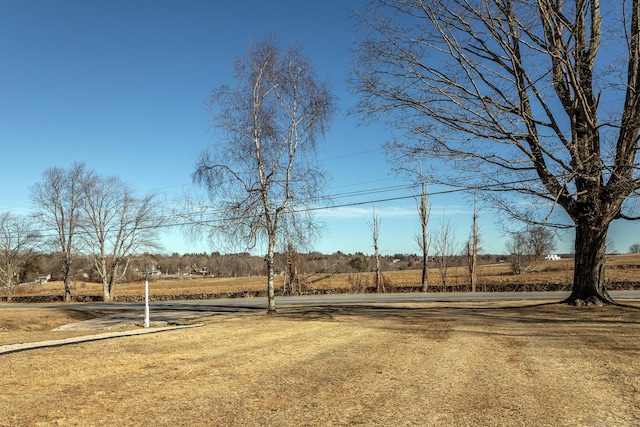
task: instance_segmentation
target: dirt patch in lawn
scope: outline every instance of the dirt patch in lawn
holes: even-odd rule
[[[568,426],[637,425],[640,421],[640,309],[633,307],[595,307],[581,310],[562,305],[429,303],[408,305],[371,305],[283,308],[276,317],[259,314],[232,314],[200,319],[204,327],[107,340],[3,355],[0,400],[1,426],[112,426],[164,425],[168,426],[225,425],[251,426],[404,425],[469,425]]]

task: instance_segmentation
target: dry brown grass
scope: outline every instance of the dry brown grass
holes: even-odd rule
[[[28,306],[18,309],[4,309],[0,303],[0,326],[8,330],[0,333],[0,345],[56,339],[61,339],[90,334],[94,332],[78,331],[52,331],[57,327],[68,324],[107,315],[114,312],[109,310],[83,311],[70,309],[33,309]]]
[[[193,320],[206,323],[205,327],[28,351],[2,355],[4,369],[0,383],[0,426],[94,426],[324,425],[532,425],[639,425],[640,417],[640,308],[607,306],[579,309],[557,305],[436,303],[407,306],[387,305],[283,308],[276,317],[252,314],[233,314]],[[0,345],[90,334],[86,331],[50,331],[57,326],[109,313],[102,311],[86,313],[71,309],[60,310],[5,309],[0,306],[0,324],[10,331],[0,333]],[[159,280],[151,282],[151,294],[213,293],[264,289],[264,277],[226,279]],[[538,263],[525,278],[529,282],[553,282],[572,277],[570,260]],[[620,256],[609,259],[608,280],[638,280],[639,257]],[[509,265],[482,266],[479,282],[503,283],[524,278],[507,274]],[[350,287],[350,275],[333,275],[309,279],[316,288]],[[385,272],[395,286],[414,285],[419,281],[419,271]],[[62,284],[54,282],[44,286],[21,287],[22,294],[60,294]],[[99,284],[76,283],[74,294],[100,295]],[[117,295],[141,294],[143,283],[118,285]],[[450,270],[451,284],[467,281],[464,268]],[[438,284],[438,271],[431,270],[432,285]]]
[[[199,319],[204,327],[21,352],[1,356],[4,368],[0,382],[0,426],[281,426],[422,425],[444,426],[461,425],[574,426],[637,425],[640,421],[640,308],[606,306],[578,309],[562,305],[488,304],[450,304],[439,304],[286,308],[279,315],[235,314]],[[22,333],[33,333],[73,319],[77,316],[50,310],[32,320]],[[0,309],[0,324],[16,312]],[[30,322],[25,310],[19,324]]]

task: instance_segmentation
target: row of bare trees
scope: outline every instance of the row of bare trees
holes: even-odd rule
[[[95,274],[102,283],[104,301],[111,301],[115,285],[126,273],[133,255],[145,251],[159,249],[158,237],[163,220],[160,208],[152,194],[138,197],[133,189],[115,177],[104,177],[89,169],[82,163],[75,163],[68,169],[53,167],[43,172],[42,179],[31,188],[31,198],[35,208],[33,215],[27,217],[6,213],[0,215],[0,281],[10,301],[13,290],[20,280],[19,269],[37,252],[51,251],[60,254],[60,269],[64,284],[65,301],[71,300],[71,279],[86,265],[73,262],[80,256],[91,260],[91,271],[84,274]]]

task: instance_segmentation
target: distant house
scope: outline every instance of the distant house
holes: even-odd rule
[[[547,260],[556,261],[561,259],[561,257],[559,255],[555,254],[548,254],[545,259]]]
[[[139,274],[143,274],[145,276],[158,276],[162,275],[162,271],[158,269],[152,269],[150,270],[144,270],[144,272],[139,272]]]
[[[38,283],[39,281],[39,284],[43,285],[47,284],[50,279],[51,279],[51,275],[50,274],[48,275],[39,277],[37,280]]]

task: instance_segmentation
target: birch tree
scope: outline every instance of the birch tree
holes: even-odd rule
[[[358,18],[362,34],[353,73],[353,87],[360,96],[358,111],[370,118],[383,119],[406,132],[408,142],[420,138],[430,141],[429,155],[444,160],[454,172],[442,181],[472,188],[491,189],[493,202],[512,217],[532,223],[572,228],[575,232],[574,281],[567,303],[578,305],[600,304],[612,301],[606,289],[604,262],[607,234],[611,221],[638,219],[630,199],[637,197],[640,186],[640,161],[638,157],[638,139],[640,127],[640,0],[601,3],[597,0],[372,0]],[[564,215],[553,215],[557,209]]]
[[[194,181],[206,188],[214,209],[201,212],[200,218],[207,218],[206,223],[196,218],[196,223],[208,226],[211,238],[221,238],[251,250],[262,244],[266,245],[268,314],[276,313],[274,278],[274,256],[276,244],[288,239],[297,247],[305,246],[318,230],[309,208],[321,200],[325,179],[317,164],[315,154],[318,137],[322,136],[334,111],[334,98],[325,83],[319,81],[299,47],[281,49],[271,36],[258,43],[249,45],[247,54],[238,58],[235,64],[235,86],[225,85],[213,90],[211,100],[213,120],[220,134],[211,147],[202,153],[193,176]]]

